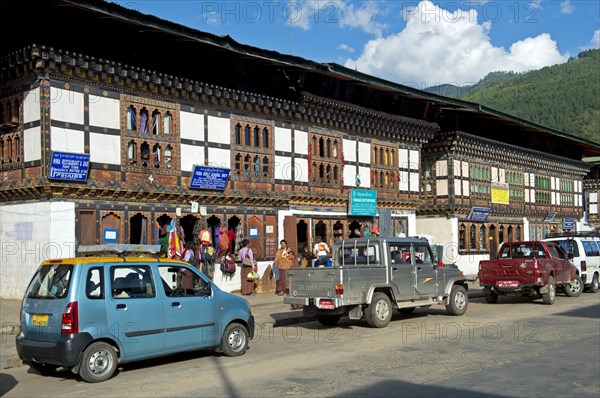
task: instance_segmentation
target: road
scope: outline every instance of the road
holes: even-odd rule
[[[363,322],[344,319],[334,328],[326,328],[315,322],[280,328],[259,329],[250,349],[244,356],[236,358],[219,357],[209,352],[197,352],[123,366],[116,376],[104,383],[88,384],[69,372],[61,372],[45,377],[35,373],[26,366],[6,370],[0,373],[0,395],[8,397],[141,397],[228,396],[232,397],[311,396],[422,396],[465,397],[600,397],[600,294],[585,293],[576,299],[558,295],[555,305],[547,306],[528,298],[500,297],[499,304],[486,304],[483,299],[471,300],[468,313],[460,317],[449,316],[442,306],[420,309],[409,315],[396,314],[388,327],[381,329],[370,328]]]

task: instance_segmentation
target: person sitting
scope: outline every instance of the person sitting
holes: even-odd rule
[[[326,242],[325,243],[319,235],[316,238],[317,243],[314,245],[313,252],[317,258],[315,261],[315,267],[324,267],[327,263],[328,259],[328,255],[330,251],[329,247]]]

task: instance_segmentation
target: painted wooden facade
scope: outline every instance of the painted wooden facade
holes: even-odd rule
[[[488,257],[501,241],[537,237],[559,230],[563,219],[575,219],[579,229],[587,206],[590,222],[597,222],[598,179],[585,180],[590,166],[580,161],[582,154],[600,153],[600,148],[499,116],[466,109],[464,105],[347,70],[275,54],[272,61],[257,49],[247,48],[242,55],[218,45],[216,37],[199,43],[183,39],[181,46],[193,46],[219,58],[197,70],[184,63],[159,62],[161,69],[153,70],[122,63],[129,55],[125,44],[114,46],[115,60],[102,59],[92,51],[102,51],[101,43],[89,46],[89,54],[29,44],[0,55],[0,173],[1,222],[3,246],[1,297],[19,297],[35,265],[43,258],[72,255],[77,244],[104,243],[109,237],[121,243],[158,243],[171,219],[179,222],[188,241],[198,228],[213,228],[225,224],[249,239],[256,256],[266,265],[272,259],[280,239],[285,237],[303,259],[319,235],[331,244],[337,239],[366,234],[377,222],[383,233],[395,235],[428,235],[444,246],[446,258],[473,274],[479,259]],[[96,12],[121,13],[122,20],[112,19],[113,31],[106,34],[122,35],[149,18],[114,5],[91,0],[68,7],[84,9],[76,20],[94,24]],[[49,179],[49,170],[53,152],[89,155],[90,167],[86,182]],[[195,164],[230,169],[229,179],[225,190],[189,188]],[[377,191],[377,217],[349,214],[349,196],[352,189]],[[472,208],[489,208],[489,217],[484,223],[468,219]],[[163,20],[164,30],[153,21],[157,33],[170,37],[173,27]],[[46,10],[69,24],[58,7]],[[188,77],[172,76],[171,68],[177,68]],[[52,39],[72,43],[58,32]],[[231,281],[219,281],[233,289]]]

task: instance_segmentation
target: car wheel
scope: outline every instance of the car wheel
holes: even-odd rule
[[[484,293],[484,297],[486,302],[492,304],[497,303],[498,299],[498,294],[493,291],[488,292],[490,293]]]
[[[570,297],[576,297],[580,296],[583,290],[584,285],[582,280],[580,276],[578,274],[571,283],[566,285],[564,289],[565,290],[565,294]]]
[[[592,281],[589,288],[589,292],[593,293],[597,293],[599,290],[599,285],[598,274],[594,274]]]
[[[416,307],[404,307],[397,310],[402,314],[410,314],[414,312],[415,308]]]
[[[104,342],[97,342],[90,345],[84,352],[82,356],[82,361],[79,374],[84,381],[92,383],[104,381],[112,377],[117,367],[118,358],[115,350],[113,346]]]
[[[227,356],[233,357],[243,355],[249,347],[249,332],[244,326],[238,323],[232,323],[227,326],[222,337],[220,349]]]
[[[341,317],[341,315],[331,315],[317,314],[316,316],[316,320],[321,324],[325,326],[335,326]]]
[[[368,324],[372,327],[382,328],[387,326],[391,319],[392,314],[391,307],[391,302],[389,298],[385,293],[377,292],[373,294],[371,303],[366,307],[365,312],[365,317]]]
[[[453,285],[449,298],[449,302],[446,306],[446,310],[452,315],[458,316],[463,314],[467,311],[468,303],[468,296],[466,291],[464,287],[460,285]]]
[[[547,291],[546,293],[542,293],[542,299],[544,303],[550,305],[554,304],[555,299],[556,291],[554,283],[554,277],[550,276],[548,280]]]

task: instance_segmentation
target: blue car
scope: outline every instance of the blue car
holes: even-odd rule
[[[88,382],[100,382],[108,379],[114,374],[118,364],[156,357],[184,351],[211,348],[227,356],[238,356],[245,353],[254,334],[254,320],[249,303],[242,298],[222,291],[206,276],[186,262],[155,257],[127,257],[124,249],[141,249],[143,245],[119,245],[122,255],[105,257],[80,257],[45,261],[39,266],[28,287],[22,302],[20,334],[16,338],[18,356],[27,364],[43,373],[62,367],[70,370]]]

